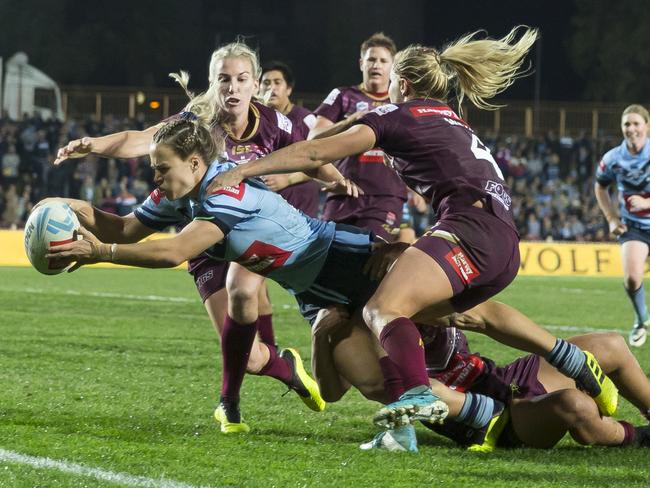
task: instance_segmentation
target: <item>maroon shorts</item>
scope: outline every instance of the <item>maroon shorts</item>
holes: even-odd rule
[[[491,397],[508,405],[514,399],[525,399],[543,395],[547,393],[544,387],[537,379],[540,358],[536,355],[529,355],[518,359],[503,367],[496,367],[492,361],[486,360],[488,367],[486,371],[471,387],[469,391]],[[461,445],[470,445],[480,438],[479,432],[472,428],[454,421],[450,420],[441,425],[436,425],[423,422],[425,426]],[[510,422],[509,421],[500,437],[498,443],[498,447],[520,447],[524,445],[522,441],[518,439]]]
[[[230,263],[223,261],[218,261],[203,255],[188,260],[188,271],[193,277],[198,291],[204,303],[212,294],[226,287],[226,279]]]
[[[318,183],[314,181],[308,181],[306,182],[290,186],[280,191],[279,193],[287,202],[307,215],[314,218],[317,216],[319,207],[320,187]]]
[[[322,220],[329,220],[339,223],[351,225],[372,231],[375,235],[389,242],[393,241],[397,238],[402,218],[404,199],[399,197],[389,196],[374,196],[362,195],[356,198],[339,195],[329,195],[324,205]]]
[[[496,367],[490,360],[486,372],[470,387],[469,391],[486,395],[508,404],[514,399],[527,399],[548,393],[538,379],[540,360],[538,355],[528,355],[512,362],[502,367]]]
[[[442,268],[450,281],[454,295],[450,301],[456,312],[465,311],[489,299],[505,288],[517,275],[520,263],[518,236],[513,228],[485,209],[470,206],[448,213],[412,245],[434,259]]]

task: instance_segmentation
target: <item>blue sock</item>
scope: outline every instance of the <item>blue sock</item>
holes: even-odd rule
[[[635,312],[636,320],[636,324],[641,324],[645,323],[648,319],[648,309],[646,304],[645,295],[644,285],[643,284],[635,291],[631,291],[626,288],[626,292],[632,303]]]
[[[558,338],[555,345],[552,350],[545,359],[553,366],[557,368],[561,372],[571,378],[576,378],[583,366],[586,360],[586,356],[579,347],[562,339]]]
[[[464,403],[458,416],[455,421],[469,426],[473,428],[481,428],[488,424],[492,418],[494,411],[494,400],[490,397],[484,395],[467,392]]]

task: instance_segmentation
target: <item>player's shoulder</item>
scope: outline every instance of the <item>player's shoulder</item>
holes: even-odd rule
[[[278,111],[259,102],[255,101],[251,103],[252,105],[259,115],[261,128],[266,130],[275,131],[279,130],[291,134],[293,127],[293,123],[289,118]]]
[[[624,141],[623,143],[610,149],[602,156],[601,160],[601,164],[608,166],[613,164],[623,159],[625,153],[624,148]]]

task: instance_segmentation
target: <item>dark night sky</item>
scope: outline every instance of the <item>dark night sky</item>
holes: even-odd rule
[[[204,89],[207,83],[207,65],[211,52],[221,44],[232,41],[237,35],[245,35],[249,44],[259,49],[262,60],[281,59],[293,66],[297,76],[299,92],[324,93],[334,86],[355,83],[361,80],[357,62],[359,42],[376,31],[382,30],[395,39],[399,47],[415,42],[439,47],[469,31],[484,29],[493,37],[502,36],[518,23],[540,28],[542,39],[534,49],[541,49],[541,66],[536,51],[529,58],[541,76],[540,93],[542,99],[561,100],[589,98],[585,76],[577,75],[570,47],[575,34],[576,19],[598,11],[601,18],[587,19],[582,31],[598,28],[597,23],[606,25],[610,12],[618,8],[621,19],[628,15],[632,0],[620,0],[615,4],[599,0],[551,0],[547,1],[481,0],[430,1],[424,0],[241,0],[237,2],[206,0],[115,0],[108,2],[25,0],[0,0],[0,56],[6,57],[21,49],[28,53],[31,62],[62,84],[172,87],[166,73],[183,68],[191,72],[193,89]],[[510,98],[531,99],[535,92],[535,74],[517,82],[505,95]],[[641,6],[637,15],[649,15]],[[645,93],[645,86],[638,91]]]

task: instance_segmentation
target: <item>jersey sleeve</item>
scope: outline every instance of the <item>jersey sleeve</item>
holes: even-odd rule
[[[334,123],[338,122],[344,118],[345,113],[343,105],[343,97],[340,89],[335,87],[313,113],[316,116],[322,116]]]
[[[381,141],[392,132],[394,128],[399,126],[396,122],[398,118],[399,108],[397,105],[391,104],[385,104],[367,113],[352,125],[361,124],[368,126],[375,133],[376,141],[376,146],[381,147]]]
[[[275,146],[272,150],[276,150],[290,145],[296,142],[304,140],[302,128],[298,124],[294,124],[289,118],[277,111],[275,111],[277,122],[278,135],[275,141]]]
[[[598,164],[596,171],[595,177],[597,182],[602,186],[607,186],[615,181],[615,175],[612,169],[613,158],[611,152],[606,153]]]
[[[211,221],[226,235],[239,223],[253,218],[261,211],[251,203],[257,200],[249,194],[255,191],[255,188],[245,182],[241,182],[238,187],[228,187],[220,189],[210,195],[203,201],[199,210],[195,215],[195,219]]]
[[[148,227],[159,231],[176,224],[184,223],[187,219],[170,201],[165,198],[163,193],[159,189],[155,189],[141,205],[134,210],[135,217],[144,225]]]

